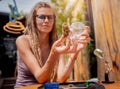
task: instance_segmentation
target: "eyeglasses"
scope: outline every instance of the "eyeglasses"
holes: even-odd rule
[[[36,15],[36,16],[40,22],[45,22],[46,17],[49,21],[49,22],[53,22],[54,20],[54,16],[52,15]]]

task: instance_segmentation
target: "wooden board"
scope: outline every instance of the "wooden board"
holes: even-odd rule
[[[120,1],[118,0],[91,0],[92,6],[93,15],[94,25],[96,46],[96,48],[98,48],[102,50],[103,50],[104,54],[104,60],[101,60],[97,59],[98,63],[98,77],[100,80],[104,80],[105,65],[104,64],[105,60],[108,60],[110,66],[113,70],[113,74],[111,71],[109,76],[110,80],[120,80]]]

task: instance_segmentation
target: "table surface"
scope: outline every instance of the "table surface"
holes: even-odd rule
[[[119,82],[111,83],[112,84],[102,83],[103,86],[105,86],[105,89],[120,89],[120,80]]]
[[[120,82],[117,82],[109,84],[105,83],[99,83],[101,84],[106,87],[104,88],[107,89],[120,89]],[[20,89],[36,89],[40,86],[43,86],[40,84],[33,84],[35,85],[26,86],[21,88],[17,88]]]

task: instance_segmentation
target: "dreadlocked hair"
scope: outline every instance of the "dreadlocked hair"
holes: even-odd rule
[[[31,48],[33,52],[34,56],[35,54],[36,59],[38,62],[41,68],[43,65],[43,63],[41,57],[41,52],[40,45],[39,41],[40,37],[39,31],[36,26],[36,11],[40,8],[44,7],[45,8],[51,8],[50,5],[49,5],[45,2],[40,2],[36,4],[33,8],[27,19],[26,26],[26,30],[25,34],[27,35],[27,33],[30,37],[31,44]],[[54,22],[53,28],[49,35],[49,43],[51,49],[52,44],[58,39],[56,26],[55,22],[56,24],[56,19]],[[55,14],[54,17],[55,19]]]

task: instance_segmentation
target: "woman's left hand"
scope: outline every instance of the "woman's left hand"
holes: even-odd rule
[[[86,26],[84,31],[80,34],[80,37],[77,42],[78,42],[78,50],[82,50],[81,49],[85,48],[90,40],[90,35],[89,37],[90,30],[89,26]]]
[[[85,48],[90,40],[90,38],[89,34],[90,30],[89,26],[86,26],[84,31],[80,34],[79,38],[75,38],[71,39],[71,44],[74,46],[70,48],[72,49],[68,50],[71,51],[73,52],[73,50],[78,51],[79,51]],[[76,48],[75,49],[75,47],[76,47]]]
[[[90,38],[89,34],[90,30],[89,26],[86,26],[84,31],[81,33],[79,37],[81,38],[76,39],[72,39],[71,42],[73,46],[73,48],[72,46],[70,50],[69,48],[69,52],[72,59],[76,59],[77,56],[79,52],[80,51],[85,48],[86,48],[87,45],[90,40]],[[75,47],[76,47],[76,48],[75,49]],[[72,54],[72,52],[73,52],[73,53]]]

